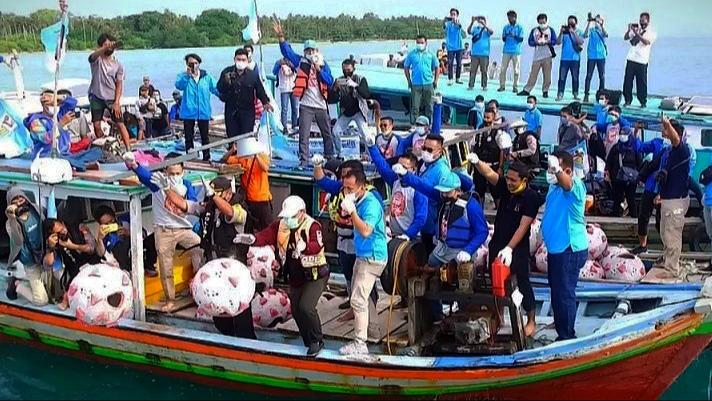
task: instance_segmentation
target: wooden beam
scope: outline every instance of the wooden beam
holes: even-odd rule
[[[134,312],[134,319],[141,321],[146,321],[145,300],[145,294],[143,246],[142,209],[140,196],[135,195],[130,198],[129,206],[130,216],[131,261],[132,265],[131,274],[135,297],[133,304]]]

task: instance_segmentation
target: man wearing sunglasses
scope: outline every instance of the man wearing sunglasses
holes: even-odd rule
[[[399,137],[393,134],[394,120],[390,117],[382,117],[379,123],[380,133],[376,136],[375,141],[377,146],[384,158],[389,159],[397,155],[397,151],[401,141]]]

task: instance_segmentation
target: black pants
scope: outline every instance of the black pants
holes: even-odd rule
[[[233,317],[213,317],[214,325],[221,334],[228,336],[251,339],[257,339],[254,328],[251,305],[247,309],[238,315]]]
[[[254,108],[252,108],[245,110],[237,110],[233,108],[225,108],[225,121],[227,136],[230,138],[243,134],[252,132],[254,128],[256,118]]]
[[[305,347],[323,340],[321,320],[316,309],[317,303],[326,286],[328,279],[328,275],[315,281],[309,281],[298,287],[294,287],[290,288],[289,296],[292,310],[292,314],[297,325]]]
[[[195,124],[196,120],[184,120],[184,129],[185,137],[186,153],[194,148],[194,136]],[[209,120],[197,120],[198,128],[200,132],[201,142],[203,146],[209,144]],[[203,150],[203,160],[210,160],[210,150]]]
[[[435,236],[431,234],[429,234],[421,233],[421,240],[423,244],[425,247],[426,252],[428,256],[432,253],[435,248],[436,244]]]
[[[262,230],[268,226],[274,221],[273,216],[273,209],[271,201],[255,202],[247,201],[250,225],[253,231],[250,231],[248,226],[248,232],[257,232]]]
[[[599,83],[599,92],[605,88],[605,67],[606,59],[599,59],[593,60],[589,59],[587,62],[587,71],[585,79],[585,95],[588,96],[590,91],[591,81],[593,77],[594,69],[596,69],[598,73]]]
[[[688,177],[688,191],[692,191],[695,197],[701,206],[702,204],[703,206],[703,196],[702,191],[699,184],[694,180],[690,177],[689,179]]]
[[[121,268],[127,271],[132,271],[131,254],[131,244],[129,239],[125,239],[118,242],[114,247],[111,252]],[[154,234],[151,234],[143,239],[143,249],[144,271],[156,271],[155,265],[157,261],[157,252],[155,244]]]
[[[528,237],[521,240],[527,243],[527,247],[516,247],[513,251],[512,262],[510,267],[512,272],[516,275],[518,290],[522,293],[523,297],[522,307],[527,313],[535,310],[536,306],[534,292],[530,280],[529,256]],[[495,244],[492,241],[489,246],[489,266],[491,266],[498,254],[506,245]]]
[[[631,61],[627,61],[624,80],[623,93],[626,104],[631,104],[633,97],[632,93],[633,83],[634,79],[636,83],[636,95],[641,105],[645,105],[647,102],[647,74],[648,64],[642,64]]]
[[[656,221],[655,226],[657,231],[660,233],[660,226],[661,216],[660,207],[653,204],[656,194],[645,190],[642,195],[639,207],[638,222],[638,236],[648,236],[648,229],[649,221],[654,211],[655,211]]]
[[[614,213],[617,217],[622,215],[622,209],[621,204],[624,198],[625,198],[628,204],[629,215],[634,218],[637,217],[637,212],[638,210],[635,206],[635,199],[637,184],[636,182],[628,183],[616,180],[612,180],[612,194],[614,203]]]

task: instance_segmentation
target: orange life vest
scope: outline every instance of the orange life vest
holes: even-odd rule
[[[309,82],[309,75],[312,69],[312,65],[308,62],[302,61],[297,69],[297,72],[294,87],[293,94],[301,99],[308,86]],[[325,100],[327,99],[328,95],[328,85],[324,83],[319,74],[314,72],[317,76],[317,80],[319,84],[319,88],[322,95]]]

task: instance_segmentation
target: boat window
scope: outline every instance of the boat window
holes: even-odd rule
[[[584,316],[589,317],[609,318],[614,312],[617,306],[618,302],[614,300],[609,301],[589,301],[584,312]]]
[[[631,306],[631,313],[640,313],[648,311],[657,308],[662,302],[662,298],[651,298],[647,299],[630,300]]]
[[[705,147],[712,147],[712,129],[702,129],[701,132],[701,145]]]

